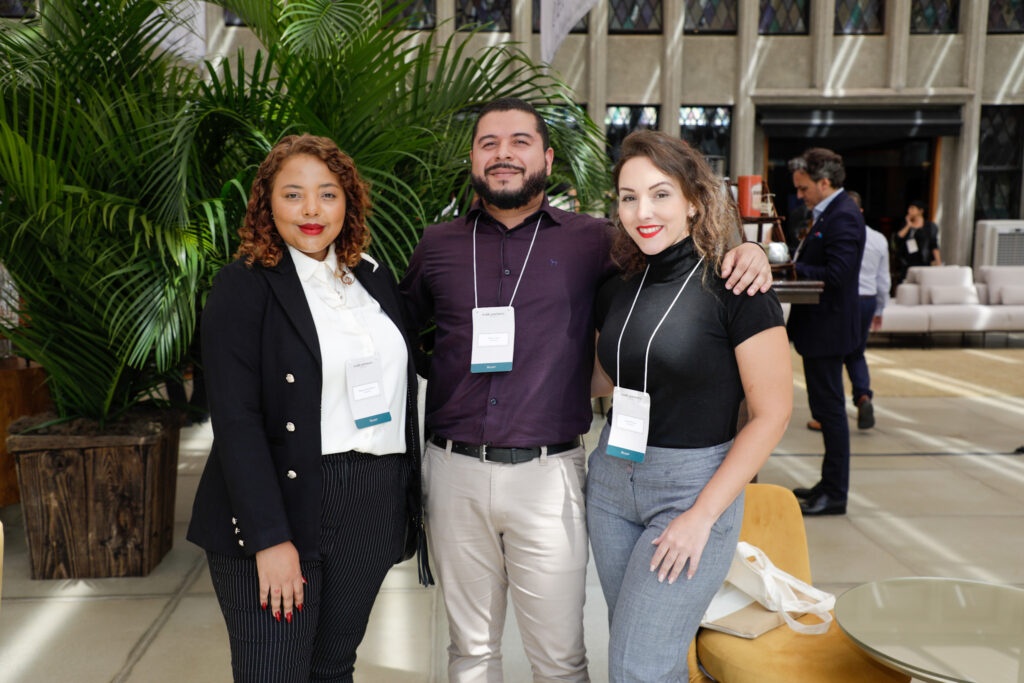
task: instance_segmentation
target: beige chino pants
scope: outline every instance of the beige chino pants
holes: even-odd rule
[[[583,634],[583,613],[588,545],[584,505],[585,455],[583,447],[513,465],[484,462],[428,444],[423,464],[424,506],[431,557],[444,597],[450,629],[449,680],[458,683],[498,683],[502,681],[501,643],[509,591],[535,681],[589,681]]]

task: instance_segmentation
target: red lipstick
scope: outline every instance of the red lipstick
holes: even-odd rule
[[[312,223],[305,224],[299,225],[300,230],[305,234],[314,236],[319,234],[324,231],[324,226],[320,224]]]
[[[645,239],[651,238],[660,233],[665,226],[659,225],[642,225],[637,228],[638,235]]]

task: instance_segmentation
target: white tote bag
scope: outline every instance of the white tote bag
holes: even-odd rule
[[[832,620],[831,612],[835,603],[835,596],[810,585],[777,568],[760,548],[741,541],[737,545],[732,564],[725,582],[713,599],[705,615],[702,626],[749,638],[753,638],[780,624],[779,617],[795,632],[807,634],[823,634],[828,631]],[[816,624],[801,624],[793,615],[813,614],[821,621]],[[753,602],[758,603],[764,610],[754,607]],[[773,614],[765,615],[764,609]]]

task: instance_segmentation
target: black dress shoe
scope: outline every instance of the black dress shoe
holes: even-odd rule
[[[864,394],[857,403],[858,413],[857,425],[859,429],[864,430],[872,428],[875,424],[873,405],[869,397]]]
[[[820,493],[810,499],[799,502],[803,516],[842,515],[846,513],[846,501],[833,498],[825,493]]]
[[[799,487],[792,489],[793,494],[800,499],[808,499],[817,495],[820,490],[820,483],[813,486],[814,487],[807,488]]]

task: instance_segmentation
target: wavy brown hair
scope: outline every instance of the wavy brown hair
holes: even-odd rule
[[[367,222],[371,207],[368,184],[360,178],[353,161],[329,138],[305,134],[285,136],[275,145],[261,164],[253,182],[243,227],[238,231],[242,241],[234,257],[243,259],[248,266],[258,261],[264,267],[276,266],[285,251],[285,242],[277,230],[271,212],[271,197],[275,178],[284,162],[292,156],[306,154],[320,159],[338,179],[344,193],[346,204],[344,225],[334,243],[339,266],[355,267],[371,242],[371,237]]]
[[[724,254],[741,232],[741,220],[737,206],[726,188],[722,178],[713,172],[701,153],[682,140],[657,131],[641,130],[630,134],[623,141],[620,158],[613,170],[613,185],[618,192],[621,170],[627,161],[640,157],[648,159],[654,166],[677,182],[687,200],[696,210],[694,217],[689,219],[688,228],[697,252],[712,266],[715,273],[720,272],[720,264]],[[612,249],[612,258],[627,275],[643,269],[646,263],[646,257],[624,228],[616,215],[617,234]]]

